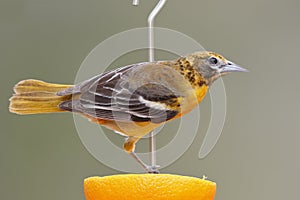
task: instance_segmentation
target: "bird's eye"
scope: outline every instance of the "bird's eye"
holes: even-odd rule
[[[218,64],[218,59],[214,57],[213,57],[209,58],[209,60],[210,64],[214,65]]]

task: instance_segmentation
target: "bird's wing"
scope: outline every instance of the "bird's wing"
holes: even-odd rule
[[[111,71],[105,72],[93,77],[92,78],[77,84],[73,86],[66,89],[64,89],[58,92],[57,93],[58,96],[63,96],[73,94],[71,95],[83,93],[81,92],[84,91],[88,90],[92,83],[93,84],[97,82],[102,83],[103,83],[111,81],[111,79],[116,78],[114,77],[115,75],[117,76],[120,74],[126,73],[128,70],[135,66],[139,65],[143,65],[145,63],[140,63],[138,64],[130,65],[116,69]]]
[[[180,82],[178,73],[168,66],[163,65],[156,63],[142,63],[125,67],[97,76],[74,87],[72,93],[75,94],[80,94],[80,98],[71,102],[61,103],[60,108],[86,114],[93,117],[109,120],[124,121],[130,121],[143,122],[150,121],[154,123],[162,123],[176,116],[180,110],[180,99],[183,97],[181,92],[176,87],[174,79]],[[64,94],[65,94],[71,91],[65,91]]]

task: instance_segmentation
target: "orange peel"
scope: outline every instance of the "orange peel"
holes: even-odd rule
[[[122,175],[116,175],[101,177],[91,177],[84,180],[84,192],[87,200],[213,200],[216,192],[216,183],[203,179],[193,177],[167,174],[124,174]]]

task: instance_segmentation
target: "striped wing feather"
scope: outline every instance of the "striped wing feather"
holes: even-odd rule
[[[168,102],[168,100],[175,99],[179,95],[164,85],[159,83],[159,81],[155,81],[155,77],[151,80],[146,81],[147,77],[142,81],[137,80],[134,78],[135,74],[146,73],[143,69],[149,69],[149,64],[143,63],[132,65],[101,74],[91,79],[78,84],[71,88],[56,93],[61,96],[72,94],[80,94],[78,99],[61,103],[59,106],[62,109],[86,114],[92,117],[108,120],[145,122],[150,121],[154,123],[162,123],[172,118],[177,115],[179,111],[171,109],[163,102]]]

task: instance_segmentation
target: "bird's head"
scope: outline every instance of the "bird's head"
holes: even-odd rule
[[[209,85],[213,83],[215,80],[222,76],[232,72],[247,72],[249,71],[245,69],[226,59],[222,56],[216,53],[212,52],[208,52],[204,51],[205,52],[198,52],[187,56],[186,59],[192,63],[197,69],[200,74],[207,80]]]

